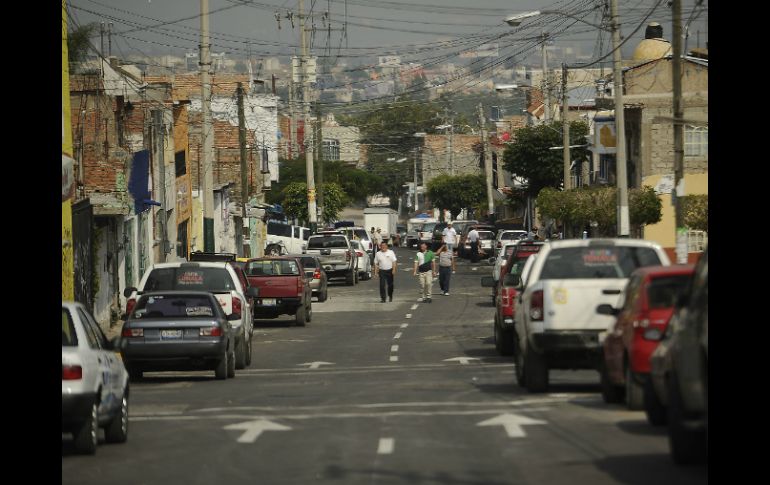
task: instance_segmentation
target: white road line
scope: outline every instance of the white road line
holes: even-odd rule
[[[411,310],[413,310],[417,309],[419,305],[418,304],[414,304],[413,306],[412,304]]]
[[[402,333],[403,332],[397,332],[394,337],[394,339],[399,339],[401,337]]]
[[[398,362],[399,358],[397,357],[399,356],[394,355],[390,356],[390,361],[393,362]]]
[[[394,449],[394,438],[380,438],[377,453],[380,454],[392,454]]]
[[[412,314],[408,313],[408,315],[407,313],[405,317],[406,319],[410,319],[412,318]]]
[[[407,328],[409,324],[407,323],[405,323],[401,325],[400,328]]]
[[[399,348],[399,346],[397,345],[392,345],[391,348],[391,352],[398,352]]]

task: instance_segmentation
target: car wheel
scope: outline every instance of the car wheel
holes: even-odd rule
[[[359,274],[357,270],[355,271],[354,272],[354,285],[358,284],[359,282]]]
[[[241,338],[236,338],[235,342],[235,348],[234,352],[235,360],[234,364],[236,369],[241,369],[245,368],[246,364],[246,348],[245,341],[246,339],[245,336]]]
[[[605,403],[619,403],[623,401],[624,388],[616,385],[611,382],[607,373],[606,366],[603,360],[603,355],[599,370],[601,391],[602,397]]]
[[[626,405],[629,410],[640,410],[644,408],[643,395],[643,389],[642,387],[635,378],[635,374],[631,370],[630,365],[626,364],[625,385],[625,397]]]
[[[325,287],[323,291],[323,293],[319,292],[318,298],[318,302],[323,302],[327,300],[328,296],[328,291]]]
[[[306,315],[305,316],[306,310],[304,305],[297,308],[295,315],[295,322],[297,326],[303,326],[305,325]]]
[[[93,454],[95,453],[98,440],[97,434],[98,426],[97,403],[95,401],[92,405],[91,412],[84,423],[81,426],[74,434],[74,445],[77,452],[85,454]]]
[[[227,378],[234,378],[236,369],[235,360],[235,352],[231,350],[228,355],[227,366]],[[242,348],[245,348],[245,345],[242,345]]]
[[[109,443],[122,443],[127,440],[128,426],[128,398],[127,389],[124,389],[119,413],[115,416],[105,429],[105,440]]]
[[[246,367],[250,366],[252,362],[252,336],[249,336],[246,340],[247,343],[246,348],[246,357],[245,361]]]
[[[356,271],[354,270],[350,272],[349,272],[346,277],[346,284],[349,286],[354,286],[355,284],[355,277]]]
[[[667,410],[668,432],[671,455],[675,463],[682,464],[700,463],[707,457],[707,446],[704,428],[692,429],[687,426],[685,421],[693,416],[688,416],[684,409],[681,396],[675,375],[671,374],[667,382],[667,388],[669,401]]]
[[[517,383],[520,387],[526,387],[526,379],[524,357],[524,352],[522,352],[520,348],[516,355],[516,362],[515,371]]]
[[[307,323],[311,322],[312,316],[312,304],[309,300],[306,312],[306,323]]]
[[[525,365],[524,370],[526,381],[526,386],[529,391],[533,393],[547,391],[549,383],[549,373],[547,365],[545,361],[545,356],[539,353],[527,349],[524,356]]]
[[[505,356],[512,356],[515,350],[513,344],[514,344],[513,333],[511,329],[502,329],[497,322],[497,317],[495,318],[494,331],[495,347],[499,354]]]
[[[366,280],[371,280],[372,276],[372,273],[371,268],[366,274]]]
[[[127,366],[127,369],[129,376],[130,381],[138,381],[142,379],[143,377],[143,372],[142,370],[132,366]]]
[[[227,377],[228,365],[228,361],[229,353],[226,347],[215,369],[215,378],[218,380],[225,380]]]
[[[649,423],[654,426],[658,426],[665,425],[667,421],[666,416],[666,408],[661,402],[655,390],[651,378],[645,382],[643,390],[643,397],[645,414]]]

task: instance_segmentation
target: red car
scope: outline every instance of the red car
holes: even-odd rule
[[[311,299],[312,295],[311,280],[306,275],[300,257],[280,256],[255,258],[247,260],[245,271],[250,286],[259,288],[258,297],[254,299],[253,313],[254,319],[271,318],[276,318],[280,315],[285,314],[294,316],[296,325],[302,326],[311,321],[312,313]]]
[[[602,305],[596,310],[600,313],[617,315],[617,320],[610,329],[603,343],[604,362],[600,367],[602,394],[605,402],[621,402],[624,398],[628,408],[632,410],[643,410],[643,391],[644,385],[650,374],[650,357],[663,337],[672,314],[678,295],[684,290],[694,271],[694,265],[675,265],[673,266],[655,266],[641,268],[632,273],[625,290],[625,300],[622,308],[613,308],[608,305]]]

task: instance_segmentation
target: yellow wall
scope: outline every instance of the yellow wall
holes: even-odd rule
[[[74,259],[72,237],[72,216],[71,198],[62,202],[62,300],[74,300]],[[62,157],[73,157],[70,116],[69,75],[68,66],[66,0],[62,0],[62,119]]]
[[[659,197],[663,205],[661,222],[653,225],[647,225],[644,229],[644,239],[656,242],[665,248],[673,248],[676,246],[675,223],[675,213],[671,201],[671,194],[661,194]],[[708,194],[708,173],[703,173],[699,174],[685,174],[685,195],[689,195]],[[652,175],[643,179],[643,185],[655,187],[662,177],[662,175]]]

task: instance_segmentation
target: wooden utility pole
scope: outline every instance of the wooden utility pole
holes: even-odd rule
[[[677,264],[687,264],[687,230],[684,224],[682,207],[680,197],[685,196],[684,179],[684,169],[683,120],[684,116],[682,102],[682,68],[681,63],[682,45],[681,0],[674,0],[672,6],[673,15],[672,22],[673,29],[672,38],[673,58],[672,56],[673,110],[674,122],[673,126],[674,134],[674,164],[675,186],[672,192],[672,196],[675,212],[676,252]]]
[[[482,149],[482,155],[484,158],[484,166],[486,178],[486,186],[488,205],[488,215],[490,223],[494,223],[495,214],[494,211],[493,185],[492,181],[493,179],[491,155],[488,144],[485,127],[485,123],[482,104],[480,102],[478,106],[481,140],[483,148]]]
[[[214,138],[210,107],[211,99],[211,88],[210,71],[211,63],[210,56],[209,23],[209,13],[208,0],[201,0],[201,44],[200,65],[202,108],[202,118],[201,135],[203,143],[203,186],[199,187],[201,196],[203,211],[204,252],[214,252],[213,195],[213,150]]]
[[[321,223],[324,224],[323,216],[324,204],[323,183],[324,185],[324,168],[325,158],[323,150],[323,138],[322,118],[320,105],[316,103],[316,128],[315,139],[317,140],[316,147],[316,153],[318,153],[318,195],[318,210],[321,215]]]
[[[247,205],[249,198],[248,172],[246,139],[246,131],[244,109],[244,95],[242,83],[238,81],[237,88],[237,103],[238,109],[239,131],[240,162],[241,166],[241,193],[242,215],[242,221],[247,221]],[[238,255],[243,255],[243,239],[241,235],[237,250]],[[240,232],[242,234],[242,226]]]
[[[305,138],[304,143],[306,158],[307,188],[308,210],[308,216],[311,233],[317,233],[317,212],[314,167],[313,133],[310,127],[310,101],[311,103],[309,75],[307,68],[309,59],[305,25],[306,23],[306,17],[304,11],[304,0],[299,0],[299,11],[301,38],[301,73],[302,77],[301,82],[303,94],[303,108],[304,130]]]
[[[623,94],[622,59],[620,47],[620,26],[618,15],[617,0],[611,0],[612,32],[613,64],[613,77],[615,106],[616,146],[616,173],[618,194],[617,237],[628,237],[630,232],[626,151]]]
[[[562,63],[562,114],[563,136],[563,166],[564,190],[569,190],[571,188],[570,165],[570,127],[568,117],[568,104],[567,81],[567,67],[566,63]]]

